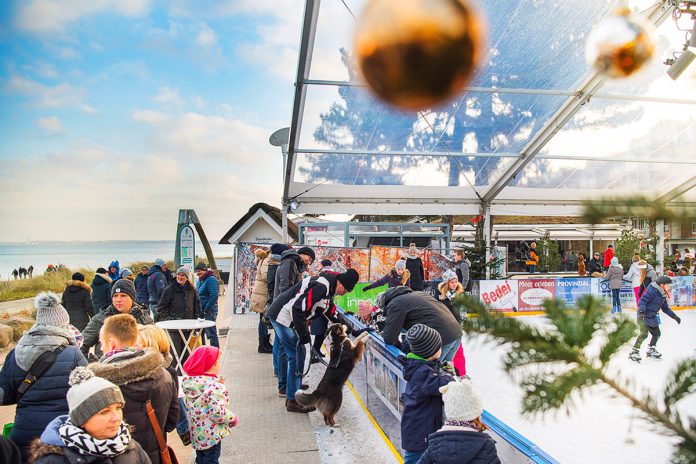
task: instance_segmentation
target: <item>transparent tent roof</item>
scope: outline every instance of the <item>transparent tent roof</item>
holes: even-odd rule
[[[672,18],[672,3],[643,0],[629,2],[629,6],[655,25],[655,59],[644,69],[629,79],[607,80],[593,73],[584,60],[585,39],[592,27],[624,1],[591,0],[576,2],[535,0],[478,2],[478,10],[487,20],[487,56],[466,92],[444,106],[419,113],[401,113],[376,100],[360,82],[351,59],[353,28],[366,0],[307,0],[303,28],[285,180],[284,201],[298,204],[297,213],[448,214],[477,214],[482,203],[490,204],[492,214],[578,214],[580,199],[641,192],[664,200],[693,201],[696,178],[696,69],[674,81],[668,77],[663,61],[684,44],[684,34]]]

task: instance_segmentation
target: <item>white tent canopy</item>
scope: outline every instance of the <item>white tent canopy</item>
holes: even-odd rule
[[[351,58],[353,25],[366,0],[329,1],[307,0],[301,42],[283,196],[284,205],[293,203],[294,213],[409,214],[478,214],[484,205],[492,215],[579,215],[581,200],[638,193],[696,208],[696,68],[674,81],[668,77],[663,61],[684,45],[684,33],[676,27],[690,27],[694,23],[673,20],[673,1],[633,0],[628,5],[655,26],[655,57],[646,68],[628,79],[608,80],[594,73],[583,61],[586,36],[595,24],[625,2],[601,0],[570,2],[534,0],[480,2],[478,6],[488,25],[487,57],[466,92],[449,104],[422,113],[400,113],[374,99],[358,80]]]

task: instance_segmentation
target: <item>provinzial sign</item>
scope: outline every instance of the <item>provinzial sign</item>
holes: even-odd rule
[[[591,286],[592,279],[588,278],[563,278],[561,279],[556,279],[555,288],[555,297],[565,302],[568,307],[573,307],[581,296],[591,294],[592,284]]]

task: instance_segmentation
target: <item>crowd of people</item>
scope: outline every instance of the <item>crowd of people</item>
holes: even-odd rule
[[[7,356],[0,372],[0,405],[17,405],[9,441],[2,439],[0,461],[12,464],[23,462],[47,464],[88,462],[151,463],[170,462],[172,450],[166,443],[166,434],[176,429],[184,444],[194,446],[197,463],[217,463],[219,458],[221,441],[237,423],[237,417],[228,410],[228,392],[219,377],[220,355],[216,326],[207,329],[201,346],[182,359],[184,371],[178,371],[173,364],[173,354],[182,353],[184,340],[176,333],[169,334],[156,325],[156,321],[203,318],[216,321],[219,284],[215,273],[203,263],[196,265],[197,285],[191,283],[191,270],[183,265],[173,274],[159,257],[151,267],[143,266],[137,276],[114,260],[106,269],[99,267],[91,284],[86,284],[84,274],[75,272],[60,296],[42,291],[35,299],[36,321]],[[185,394],[179,399],[180,388]],[[179,375],[184,379],[179,387]]]
[[[142,266],[137,275],[114,260],[107,269],[99,268],[91,285],[86,285],[84,274],[74,273],[61,298],[46,292],[36,297],[36,324],[22,337],[0,370],[0,403],[18,405],[10,440],[18,447],[23,462],[50,463],[79,462],[87,456],[107,458],[116,463],[160,463],[169,451],[165,434],[176,429],[183,443],[194,446],[197,463],[218,463],[222,440],[239,421],[228,409],[229,396],[220,375],[219,343],[214,325],[205,335],[211,345],[203,345],[183,359],[183,373],[174,366],[172,353],[181,353],[189,335],[177,338],[154,325],[155,321],[202,318],[216,320],[219,285],[214,273],[201,262],[196,267],[197,283],[191,283],[191,270],[184,266],[171,273],[164,261],[158,258],[152,266]],[[500,463],[494,443],[481,419],[482,403],[466,373],[466,364],[462,346],[462,315],[453,300],[471,289],[471,263],[463,250],[456,250],[451,268],[428,281],[416,245],[409,246],[386,274],[364,288],[385,287],[368,312],[359,312],[368,328],[358,329],[337,309],[333,298],[352,291],[362,278],[355,269],[333,270],[331,261],[324,259],[318,272],[312,269],[317,254],[309,247],[294,248],[278,243],[256,253],[257,276],[250,309],[258,314],[258,353],[272,354],[274,375],[287,412],[305,414],[315,409],[296,402],[295,393],[309,387],[301,382],[313,363],[326,363],[323,344],[329,322],[345,324],[352,335],[377,330],[386,344],[397,346],[405,354],[399,358],[407,383],[401,425],[405,464],[439,462],[445,455],[459,462]],[[626,273],[614,255],[600,265],[598,255],[587,266],[607,279],[612,290],[613,312],[622,312],[619,296],[622,280],[631,280],[638,303],[638,320],[641,330],[630,358],[640,362],[639,347],[650,334],[648,357],[661,357],[655,347],[660,335],[658,312],[662,311],[680,324],[681,320],[668,306],[671,278],[657,275],[652,267],[637,255]],[[310,353],[310,366],[304,366],[305,354]]]
[[[13,269],[12,274],[14,280],[21,279],[32,278],[34,269],[33,265],[31,265],[26,268],[21,266],[18,268]]]

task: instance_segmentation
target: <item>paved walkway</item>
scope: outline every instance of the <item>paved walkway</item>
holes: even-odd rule
[[[257,354],[258,338],[258,314],[238,315],[231,316],[227,345],[225,350],[222,373],[230,393],[231,410],[239,416],[239,423],[232,434],[223,441],[221,463],[248,463],[279,464],[288,463],[319,464],[321,460],[314,432],[308,415],[286,412],[284,406],[285,399],[278,397],[277,382],[272,370],[272,354]]]

